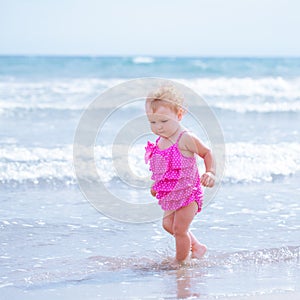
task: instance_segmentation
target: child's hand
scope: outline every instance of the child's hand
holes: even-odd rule
[[[215,183],[215,175],[211,172],[208,172],[204,173],[201,177],[201,184],[206,187],[213,187]]]
[[[150,191],[152,196],[155,197],[157,192],[151,187],[151,190]]]

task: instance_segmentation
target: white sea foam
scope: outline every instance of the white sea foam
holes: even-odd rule
[[[131,60],[136,64],[149,64],[154,62],[155,61],[153,57],[143,56],[138,56],[136,57],[135,57]]]
[[[300,143],[281,143],[276,145],[245,143],[230,143],[226,145],[226,170],[222,181],[229,183],[262,182],[269,182],[282,177],[293,175],[300,171]],[[38,184],[41,182],[60,182],[66,184],[76,184],[76,179],[73,164],[73,154],[71,145],[58,148],[46,149],[48,148],[26,148],[9,145],[0,149],[0,180],[3,184],[31,182]],[[135,145],[129,153],[128,165],[122,156],[112,158],[111,150],[111,146],[95,146],[95,156],[98,174],[101,181],[108,182],[123,176],[125,180],[134,175],[137,181],[142,181],[149,180],[149,175],[148,168],[144,163],[143,157],[144,153],[144,145]],[[88,157],[84,151],[81,151],[82,155],[79,159],[78,167],[78,171],[81,175],[91,179],[96,179],[95,174],[91,173],[93,161]],[[202,167],[200,159],[200,172]]]
[[[300,112],[300,77],[291,79],[278,77],[250,78],[235,78],[219,77],[215,78],[173,79],[188,86],[204,97],[212,107],[239,112],[245,112],[249,111],[258,112],[284,112],[289,111]],[[50,80],[44,81],[26,81],[16,80],[2,81],[0,84],[0,112],[4,113],[18,108],[31,110],[32,109],[57,109],[80,110],[84,109],[93,99],[107,89],[124,82],[124,79],[116,78],[109,79],[89,78],[77,78],[73,79]]]
[[[107,88],[114,86],[124,81],[120,79],[110,79],[106,80],[102,79],[84,78],[77,78],[79,79],[52,80],[32,82],[24,81],[16,81],[0,82],[0,111],[4,112],[7,110],[20,109],[56,109],[81,110],[87,106],[92,100]]]
[[[254,112],[259,113],[265,113],[288,112],[300,112],[300,101],[285,101],[276,103],[267,101],[262,103],[254,103],[241,100],[239,101],[218,101],[212,104],[213,107],[218,108],[224,110],[232,111],[240,113]]]
[[[250,182],[271,181],[281,176],[286,176],[294,174],[300,170],[300,143],[280,143],[275,145],[244,143],[230,143],[226,145],[227,161],[225,176],[224,180],[231,182]]]
[[[205,96],[217,96],[226,97],[230,96],[232,97],[236,96],[239,97],[243,96],[252,97],[257,96],[261,97],[284,98],[300,99],[300,78],[294,78],[290,79],[279,77],[272,77],[254,78],[248,77],[244,78],[224,77],[219,77],[217,78],[202,78],[187,80],[182,78],[180,81],[201,94]]]

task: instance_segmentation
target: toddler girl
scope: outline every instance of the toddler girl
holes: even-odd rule
[[[183,97],[177,92],[173,86],[163,86],[156,92],[148,96],[146,100],[146,112],[151,128],[152,132],[159,136],[154,144],[149,141],[146,147],[145,160],[146,163],[150,162],[150,170],[152,174],[151,178],[154,182],[151,189],[151,194],[157,198],[159,204],[164,211],[163,228],[175,237],[176,247],[176,261],[180,263],[187,261],[190,256],[190,251],[192,251],[191,258],[200,258],[206,253],[206,246],[200,243],[188,229],[195,215],[201,211],[202,203],[202,193],[201,184],[206,187],[211,187],[215,184],[214,174],[215,176],[213,156],[210,149],[205,146],[196,136],[182,127],[180,123],[185,112],[183,105]],[[200,156],[204,161],[206,172],[200,177],[198,171],[196,160],[196,155]]]

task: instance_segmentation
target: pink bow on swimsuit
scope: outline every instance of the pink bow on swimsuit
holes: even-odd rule
[[[155,144],[152,143],[148,141],[147,146],[145,148],[146,152],[145,155],[144,159],[145,157],[145,162],[147,165],[149,161],[152,156],[153,152],[155,148]]]

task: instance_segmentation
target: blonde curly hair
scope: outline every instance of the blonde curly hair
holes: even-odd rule
[[[156,90],[157,91],[152,92],[147,96],[146,101],[146,108],[149,112],[149,110],[153,113],[155,113],[159,106],[163,106],[168,107],[176,113],[180,111],[185,114],[186,110],[183,105],[184,103],[184,98],[182,94],[180,94],[178,90],[172,85],[164,85],[160,87]]]

